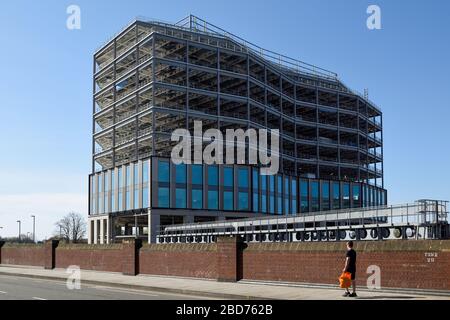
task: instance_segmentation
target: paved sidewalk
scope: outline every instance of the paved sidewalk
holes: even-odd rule
[[[81,270],[81,283],[95,284],[140,289],[170,293],[188,294],[226,299],[284,299],[307,300],[311,299],[318,300],[344,300],[353,299],[342,297],[343,290],[336,287],[301,286],[290,284],[260,283],[245,281],[234,283],[219,282],[212,280],[142,275],[134,276],[125,276],[120,273],[102,272]],[[18,266],[0,265],[0,274],[66,281],[68,274],[65,269],[46,270],[42,268]],[[357,300],[392,299],[423,300],[438,299],[450,300],[450,295],[425,293],[413,293],[386,291],[377,291],[359,290]]]

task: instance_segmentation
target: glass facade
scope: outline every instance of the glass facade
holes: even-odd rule
[[[201,165],[192,165],[191,167],[192,185],[191,196],[192,208],[195,209],[202,209],[203,207],[203,166]]]
[[[223,209],[226,210],[230,211],[234,209],[234,199],[233,195],[234,187],[234,175],[233,168],[231,167],[224,167],[223,170]]]
[[[324,181],[323,180],[322,185],[321,196],[322,194],[321,200],[322,198],[321,206],[321,210],[330,210],[330,184],[328,181]]]
[[[240,168],[236,171],[238,171],[238,204],[237,202],[238,207],[237,209],[241,211],[246,211],[250,210],[249,201],[249,169],[247,168]]]
[[[162,208],[197,209],[233,211],[293,215],[302,213],[380,205],[386,204],[386,191],[366,184],[299,178],[283,175],[267,176],[261,175],[259,169],[246,166],[173,165],[168,159],[154,158],[103,172],[90,177],[90,214],[99,214],[151,207]],[[152,163],[156,165],[155,179],[150,179]],[[154,200],[155,204],[151,204],[150,190],[155,190]],[[206,188],[202,185],[206,174]]]
[[[218,166],[208,166],[207,169],[208,177],[207,179],[208,183],[207,204],[207,208],[213,210],[218,210],[219,208],[219,173]]]

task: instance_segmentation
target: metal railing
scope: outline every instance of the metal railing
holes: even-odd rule
[[[315,232],[319,241],[322,236],[317,234],[323,232],[327,237],[321,240],[334,240],[360,238],[357,240],[381,240],[389,238],[416,239],[437,239],[448,238],[450,234],[448,220],[447,201],[429,200],[419,200],[414,203],[394,206],[384,206],[336,210],[311,213],[305,213],[295,216],[275,216],[214,222],[194,223],[159,227],[158,242],[213,242],[217,236],[241,236],[248,241],[294,241],[293,235],[295,234],[298,240],[305,240],[304,236],[308,232],[308,239],[313,240]],[[347,232],[344,236],[338,237],[340,232]],[[329,239],[333,232],[335,239]],[[268,237],[261,237],[264,233]],[[368,237],[370,232],[372,238]],[[303,232],[300,236],[299,232]]]

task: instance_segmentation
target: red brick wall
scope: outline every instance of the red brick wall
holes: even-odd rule
[[[121,255],[122,245],[60,245],[56,248],[55,267],[58,268],[66,268],[72,265],[78,265],[81,269],[90,270],[117,272],[122,272]]]
[[[218,275],[217,270],[217,244],[162,244],[160,245],[145,245],[140,249],[139,258],[139,270],[141,274],[165,275],[172,276],[193,277],[211,279],[217,279]]]
[[[118,272],[132,275],[138,272],[142,274],[193,277],[232,281],[238,279],[262,280],[327,284],[338,284],[337,280],[344,266],[345,250],[345,243],[305,243],[275,243],[241,244],[234,239],[227,238],[214,244],[169,244],[136,246],[132,243],[119,245],[69,245],[61,244],[55,248],[55,267],[64,269],[70,265],[78,265],[83,269],[92,270]],[[360,242],[355,245],[357,253],[357,285],[366,287],[367,283],[367,267],[373,264],[381,268],[381,287],[450,290],[450,241],[410,241],[394,240],[379,242]],[[48,249],[46,260],[44,246],[6,244],[0,247],[2,264],[43,266],[52,258]]]
[[[1,263],[4,264],[18,265],[37,266],[44,266],[44,246],[28,245],[11,245],[5,244],[1,249]]]
[[[380,266],[381,276],[381,286],[393,288],[408,288],[450,290],[450,253],[448,249],[441,250],[440,241],[431,242],[401,241],[386,242],[360,243],[355,246],[357,253],[357,285],[367,287],[367,268],[372,265]],[[291,244],[249,244],[243,253],[243,279],[328,284],[338,284],[338,278],[344,266],[345,256],[345,243],[296,243]],[[448,248],[449,240],[443,245]],[[431,256],[437,256],[433,260],[429,260]]]

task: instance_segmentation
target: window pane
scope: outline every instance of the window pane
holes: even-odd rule
[[[352,189],[353,199],[353,207],[360,207],[360,185],[353,185]]]
[[[343,208],[349,208],[350,206],[350,187],[348,183],[344,183],[342,186],[343,190],[343,197],[342,195],[343,203]]]
[[[217,210],[218,208],[218,191],[208,191],[208,209],[213,209]]]
[[[158,162],[158,182],[169,182],[169,162],[160,160]]]
[[[142,196],[142,206],[143,208],[147,208],[149,207],[149,203],[148,188],[146,187],[144,187],[142,193],[143,191]]]
[[[313,212],[319,211],[319,183],[316,181],[312,181],[311,184],[311,208]]]
[[[169,188],[165,187],[159,187],[158,190],[158,207],[163,208],[168,208],[169,206]]]
[[[294,216],[297,212],[297,182],[295,178],[294,177],[291,181],[291,214],[294,214]]]
[[[233,168],[226,167],[225,169],[224,167],[224,186],[227,187],[233,187]]]
[[[304,180],[300,180],[300,186],[301,208],[301,212],[308,212],[309,210],[309,197],[308,199],[309,194],[308,185],[308,181]]]
[[[195,209],[202,209],[203,205],[202,207],[203,197],[202,190],[194,189],[192,191],[192,208]]]
[[[179,164],[178,166],[177,164],[175,168],[176,172],[176,183],[185,184],[186,182],[186,165],[184,164]]]
[[[208,169],[208,185],[213,186],[217,186],[218,184],[218,167],[216,166],[209,166]]]
[[[249,208],[248,197],[248,193],[246,192],[239,192],[238,195],[238,210],[248,210]]]
[[[333,209],[340,209],[340,186],[338,182],[333,182]]]
[[[224,210],[233,210],[233,192],[227,191],[225,191],[224,194],[224,200],[223,198],[224,204]]]
[[[203,183],[203,174],[202,165],[192,165],[192,184],[202,185]]]
[[[322,182],[322,210],[330,210],[330,186],[329,182]]]
[[[176,188],[175,194],[176,200],[175,198],[176,208],[186,208],[186,189],[182,188]]]
[[[238,184],[240,188],[248,188],[248,169],[240,168],[238,171]]]

